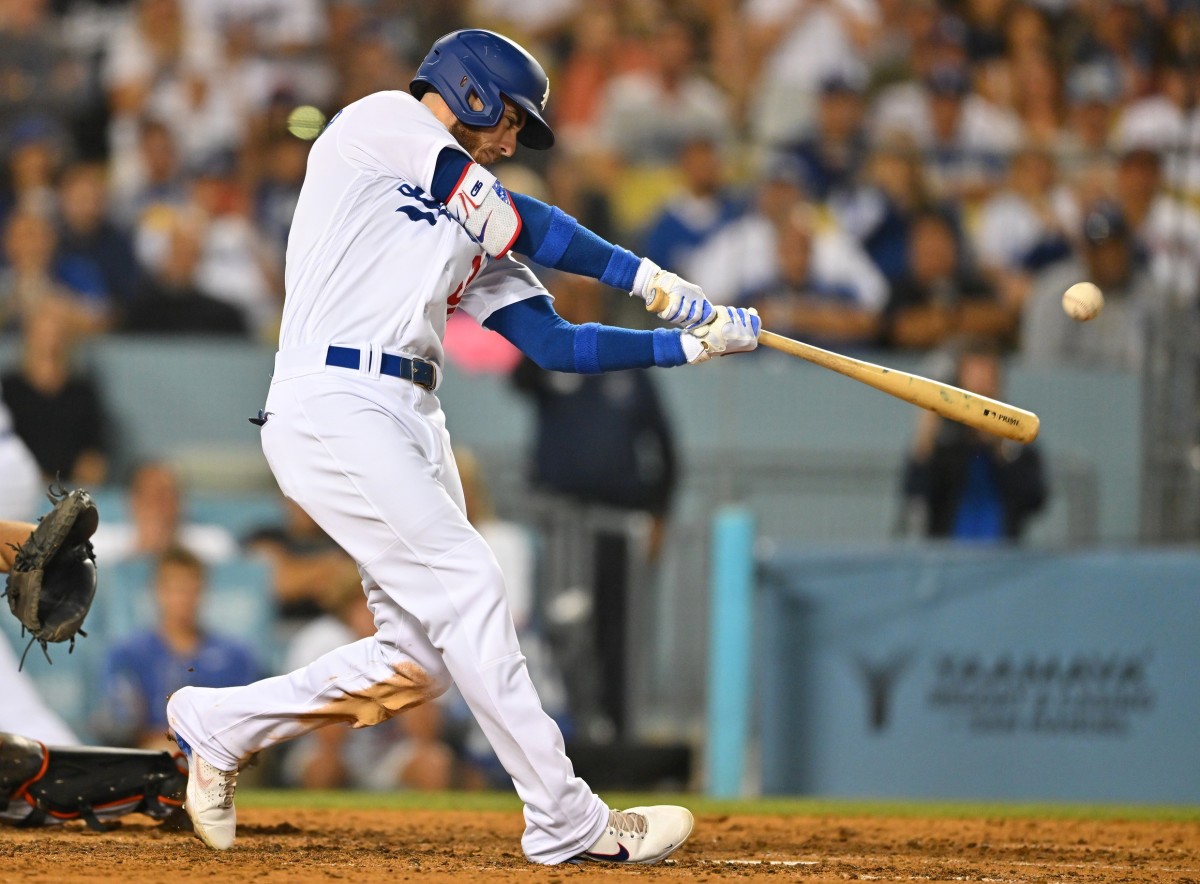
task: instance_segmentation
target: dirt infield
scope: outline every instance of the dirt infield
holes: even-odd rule
[[[212,852],[186,833],[170,833],[136,821],[109,833],[94,833],[78,825],[52,830],[0,830],[0,881],[320,881],[339,880],[557,882],[648,877],[658,881],[715,881],[764,877],[797,881],[1150,882],[1200,883],[1200,822],[991,819],[956,820],[868,817],[699,816],[694,837],[670,864],[636,869],[570,865],[548,868],[529,865],[521,856],[518,841],[523,824],[519,814],[509,812],[251,809],[242,811],[238,843],[227,853]]]

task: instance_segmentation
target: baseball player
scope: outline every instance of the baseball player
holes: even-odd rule
[[[525,804],[524,854],[535,863],[554,864],[575,859],[651,863],[670,855],[692,832],[692,815],[681,806],[610,810],[572,770],[558,727],[542,709],[520,652],[495,556],[467,520],[460,482],[436,389],[440,382],[446,317],[459,308],[511,341],[546,369],[580,372],[691,364],[756,347],[760,323],[753,312],[712,306],[699,288],[594,235],[561,210],[504,189],[486,166],[518,148],[549,149],[555,138],[543,115],[550,84],[539,63],[517,44],[492,32],[464,29],[436,41],[406,93],[388,90],[365,97],[336,114],[312,147],[286,253],[286,299],[275,368],[261,421],[263,450],[280,487],[357,561],[377,632],[286,675],[231,689],[182,688],[167,703],[169,726],[189,760],[188,810],[200,838],[214,849],[230,848],[235,836],[234,794],[239,765],[255,752],[330,723],[371,726],[441,694],[454,680]],[[642,332],[561,320],[545,290],[510,250],[548,267],[584,274],[647,300],[664,291],[670,298],[660,316],[683,327]]]

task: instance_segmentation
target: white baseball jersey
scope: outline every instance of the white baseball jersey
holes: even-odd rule
[[[442,365],[442,341],[448,315],[460,307],[481,322],[496,309],[531,296],[546,293],[529,270],[513,258],[492,259],[430,193],[438,154],[447,147],[459,147],[451,134],[429,109],[406,93],[391,91],[372,94],[348,106],[331,121],[310,152],[305,180],[290,231],[286,257],[286,295],[279,349],[287,350],[311,344],[374,343],[386,351],[418,356]]]

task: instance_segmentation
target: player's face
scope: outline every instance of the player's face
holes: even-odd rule
[[[449,127],[451,133],[459,143],[471,156],[475,162],[486,166],[503,157],[510,157],[515,154],[517,147],[517,135],[525,123],[525,114],[523,110],[505,99],[505,107],[500,121],[492,127],[479,127],[469,126],[457,121]]]

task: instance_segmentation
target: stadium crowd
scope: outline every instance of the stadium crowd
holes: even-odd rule
[[[1139,330],[1163,299],[1193,299],[1200,245],[1197,88],[1200,84],[1200,5],[1186,0],[730,0],[656,2],[323,0],[10,0],[0,5],[3,271],[0,298],[4,327],[13,332],[45,301],[56,301],[77,334],[205,332],[272,339],[282,300],[282,264],[290,215],[304,172],[307,143],[287,133],[286,117],[297,105],[315,105],[327,114],[377,89],[403,89],[432,39],[459,26],[491,26],[523,42],[547,65],[553,86],[547,109],[561,142],[547,157],[526,151],[502,173],[512,186],[547,196],[601,233],[681,270],[721,300],[756,304],[771,327],[837,346],[930,348],[964,332],[1043,359],[1067,358],[1136,368],[1142,356]],[[1064,281],[1095,280],[1124,317],[1123,332],[1061,339],[1051,310]]]
[[[546,112],[560,139],[550,153],[524,151],[497,170],[509,187],[549,200],[594,229],[702,285],[715,302],[757,306],[767,328],[836,349],[932,350],[968,337],[988,354],[1136,371],[1143,365],[1148,326],[1171,310],[1194,309],[1200,284],[1200,2],[1193,0],[408,0],[0,0],[0,331],[21,339],[21,357],[1,379],[5,401],[44,474],[84,484],[105,483],[111,438],[98,381],[72,372],[71,347],[92,335],[226,335],[273,344],[283,298],[283,258],[310,143],[288,133],[289,113],[310,104],[326,115],[378,89],[404,89],[432,40],[458,27],[491,27],[519,41],[546,65],[552,85]],[[307,621],[326,610],[325,632],[343,637],[370,628],[347,602],[355,568],[297,511],[285,523],[241,541],[270,561],[279,606]],[[170,517],[128,526],[126,546],[153,545],[174,572],[158,575],[157,592],[176,599],[175,623],[125,650],[134,672],[150,653],[195,646],[194,608],[210,557],[204,548],[181,551],[188,533],[155,531],[180,517],[172,475],[154,463],[140,468],[138,500],[165,501]],[[448,357],[500,371],[517,364],[502,342],[467,336],[458,314],[447,337]],[[1071,328],[1057,303],[1067,285],[1088,278],[1106,293],[1105,321]],[[1032,467],[1022,477],[1020,504],[990,513],[988,529],[1014,535],[1045,494]],[[417,722],[409,736],[422,757],[442,758],[437,722]],[[298,755],[292,772],[297,782],[350,781],[353,771],[318,769]],[[608,319],[644,327],[651,319],[629,299],[611,298]],[[319,654],[327,636],[314,633],[296,654]],[[909,469],[911,484],[928,486],[926,461]],[[399,782],[410,758],[391,758]],[[435,784],[464,781],[448,769]],[[114,675],[116,694],[133,688]]]

